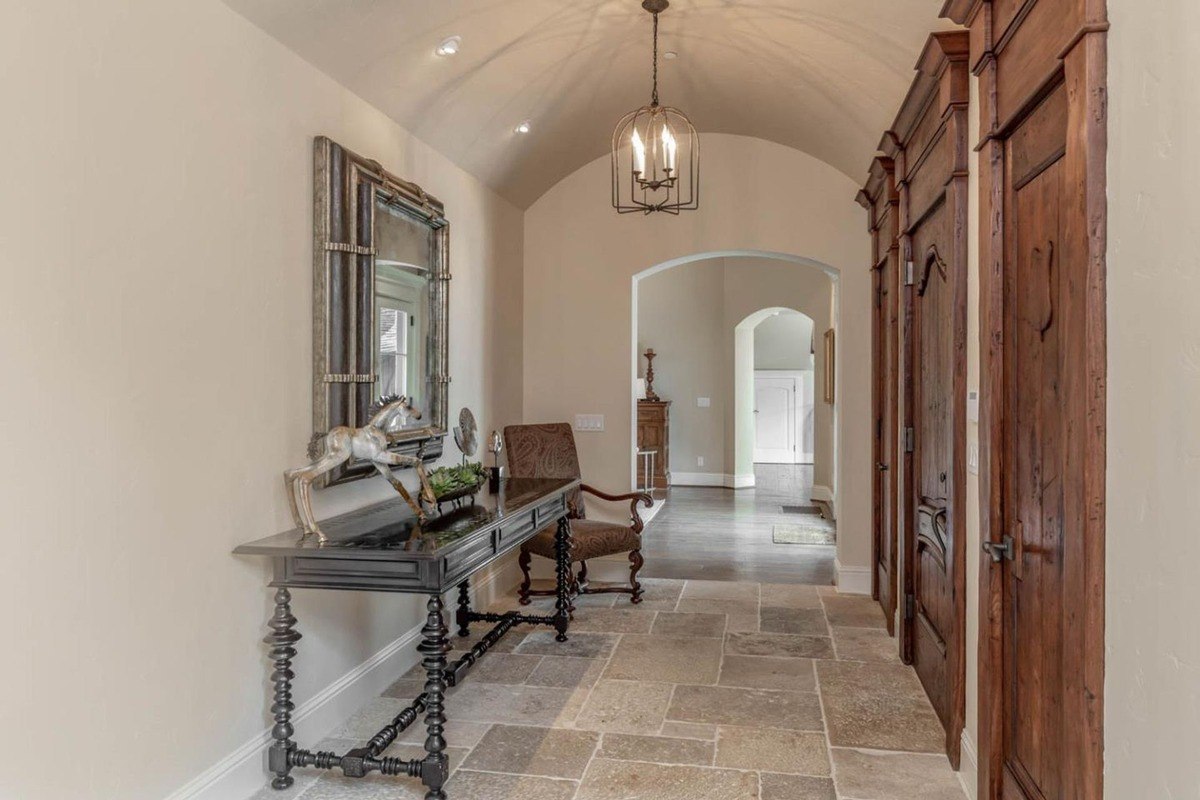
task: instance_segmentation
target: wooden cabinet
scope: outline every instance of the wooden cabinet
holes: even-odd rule
[[[637,447],[639,451],[655,451],[654,470],[652,477],[653,488],[667,488],[670,483],[669,432],[670,401],[644,401],[638,401]],[[645,486],[648,482],[643,472],[645,468],[643,460],[638,458],[638,486]]]

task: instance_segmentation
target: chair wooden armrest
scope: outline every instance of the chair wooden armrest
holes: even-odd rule
[[[644,524],[638,512],[637,507],[639,502],[649,508],[653,506],[653,499],[648,493],[636,492],[616,495],[608,494],[586,484],[581,484],[581,490],[585,493],[590,494],[602,500],[613,502],[631,501],[630,508],[632,527],[635,533],[641,534]]]

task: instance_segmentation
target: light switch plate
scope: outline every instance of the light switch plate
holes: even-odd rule
[[[705,460],[703,456],[698,456],[697,459],[697,466],[700,467],[704,467],[705,465]]]
[[[976,443],[971,443],[968,445],[967,462],[967,468],[969,473],[977,475],[979,470],[979,445]]]
[[[967,398],[967,417],[969,421],[978,423],[979,419],[979,394],[977,390],[969,390]]]
[[[604,415],[598,414],[577,414],[575,417],[575,430],[582,432],[603,432],[605,429],[605,420]]]
[[[711,402],[710,398],[706,397],[697,397],[697,406],[701,408],[708,408],[711,406]]]

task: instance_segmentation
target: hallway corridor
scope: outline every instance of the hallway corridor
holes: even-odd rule
[[[568,643],[556,644],[551,633],[514,630],[459,687],[450,690],[448,737],[453,775],[446,789],[453,800],[959,800],[965,796],[941,749],[943,733],[912,671],[897,661],[877,605],[866,598],[838,596],[832,588],[764,583],[650,579],[645,602],[635,608],[607,594],[580,599]],[[264,789],[254,800],[405,800],[423,796],[414,782],[373,776],[360,781],[298,769],[295,786],[285,793]],[[346,750],[371,735],[422,690],[424,678],[418,666],[345,723],[320,749]],[[425,733],[419,722],[385,753],[389,756],[416,757]],[[496,610],[518,607],[512,596],[494,605]],[[476,640],[478,628],[470,639],[452,638],[456,649]]]
[[[796,522],[798,516],[784,511],[785,506],[812,506],[812,465],[757,464],[755,468],[756,488],[736,490],[679,486],[670,489],[665,506],[649,526],[642,546],[646,561],[642,574],[650,577],[809,584],[827,586],[833,584],[835,547],[773,543],[772,526]]]
[[[518,629],[502,640],[461,685],[450,690],[448,737],[453,775],[446,788],[452,800],[961,800],[965,795],[943,752],[944,733],[913,671],[899,661],[879,606],[868,597],[839,595],[831,585],[834,547],[773,544],[772,525],[797,519],[782,506],[811,504],[811,467],[758,465],[755,490],[677,487],[645,533],[644,602],[635,607],[614,594],[579,597],[568,643],[556,644],[551,633]],[[375,776],[361,781],[299,769],[294,787],[283,794],[265,788],[254,800],[421,798],[416,784]],[[374,733],[423,690],[424,675],[419,664],[344,724],[317,749],[347,750]],[[385,755],[407,758],[418,756],[425,729],[418,721]],[[480,636],[479,627],[468,640],[452,636],[453,660]],[[519,610],[514,593],[493,604],[492,611]],[[552,610],[552,598],[537,598],[532,608]]]

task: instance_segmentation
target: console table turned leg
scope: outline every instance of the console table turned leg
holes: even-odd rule
[[[459,584],[458,606],[457,611],[456,620],[458,627],[458,635],[464,638],[470,635],[469,625],[470,621],[470,583],[469,578]]]
[[[275,611],[267,626],[273,631],[262,640],[270,646],[269,655],[274,665],[270,677],[274,686],[273,701],[271,708],[275,723],[272,729],[273,743],[269,751],[268,760],[269,770],[275,774],[271,787],[278,790],[286,789],[293,784],[294,778],[289,774],[291,769],[290,756],[296,745],[291,740],[294,730],[290,719],[295,706],[292,700],[291,682],[295,677],[290,664],[296,653],[295,644],[302,636],[295,629],[297,620],[290,612],[290,592],[285,588],[279,588],[275,593]]]
[[[422,641],[417,650],[424,655],[423,663],[427,676],[425,691],[427,737],[425,743],[426,756],[421,765],[421,779],[428,789],[424,800],[446,800],[446,793],[442,790],[449,772],[444,729],[446,718],[444,711],[444,696],[447,688],[445,673],[447,664],[446,655],[450,650],[443,613],[444,605],[440,594],[430,595],[427,605],[428,614],[426,623],[422,630]]]
[[[569,594],[570,572],[570,520],[565,516],[559,519],[555,537],[556,571],[556,609],[554,625],[557,632],[556,639],[559,643],[567,641],[567,631],[569,626],[571,599]]]

